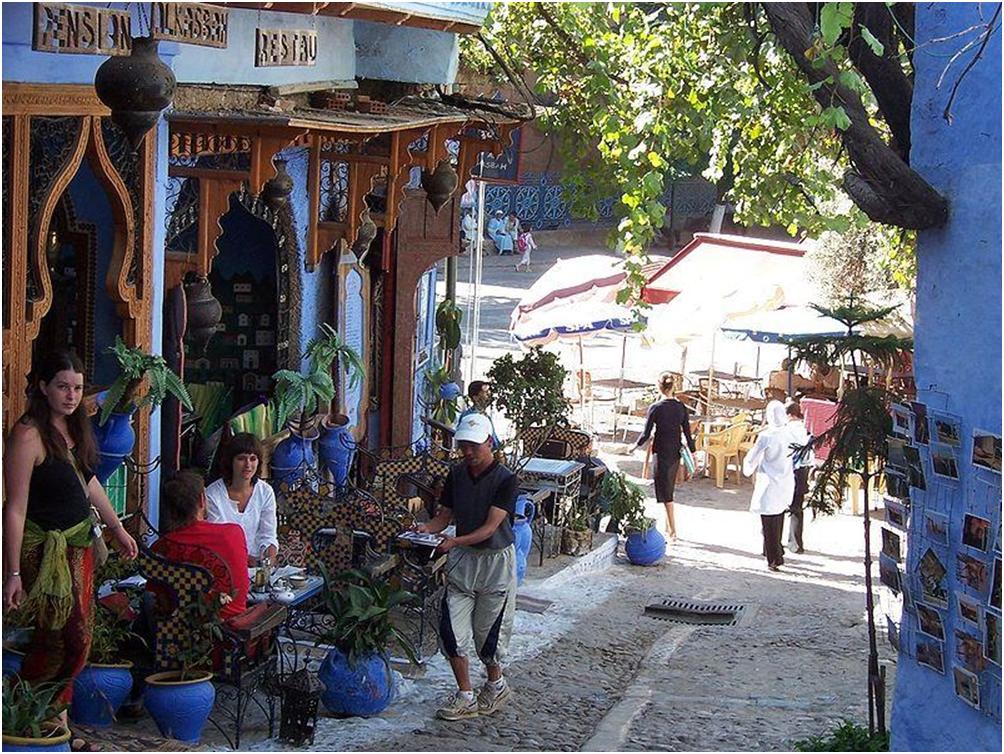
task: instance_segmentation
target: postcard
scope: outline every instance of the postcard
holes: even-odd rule
[[[983,552],[987,552],[990,546],[991,524],[989,520],[970,514],[965,514],[963,523],[962,542],[965,546],[974,548]]]
[[[888,587],[894,592],[898,594],[901,590],[900,581],[900,571],[895,561],[888,557],[884,553],[879,555],[879,568],[880,582]]]
[[[932,442],[930,446],[930,452],[934,474],[940,477],[953,480],[958,480],[959,476],[958,466],[954,449],[951,446]]]
[[[881,531],[882,543],[882,553],[898,563],[901,562],[901,537],[890,529],[883,527]]]
[[[926,490],[926,485],[925,474],[922,461],[917,447],[906,445],[903,450],[907,468],[907,479],[910,486],[922,490]]]
[[[996,608],[999,612],[1001,609],[1001,557],[994,558],[992,580],[989,601],[989,606]]]
[[[976,709],[980,709],[980,695],[979,678],[973,673],[958,667],[954,667],[953,670],[956,695],[968,704]]]
[[[889,496],[901,499],[908,499],[910,493],[907,475],[890,466],[886,466],[884,470],[885,476],[886,491]]]
[[[962,594],[957,593],[958,614],[961,621],[977,626],[980,624],[980,606],[978,602]]]
[[[974,433],[974,440],[972,458],[973,465],[1001,474],[1002,462],[1002,453],[1001,436],[984,430],[976,429]]]
[[[906,469],[906,461],[904,453],[904,449],[908,441],[904,438],[891,435],[887,437],[887,450],[886,459],[888,465],[898,469]]]
[[[891,407],[891,411],[893,426],[893,432],[905,438],[910,438],[910,421],[912,413],[909,407],[899,404],[894,403]]]
[[[929,547],[919,561],[918,573],[921,584],[921,596],[924,601],[942,608],[947,608],[948,604],[947,597],[947,588],[943,582],[947,571],[940,559],[933,549]]]
[[[918,663],[927,666],[939,673],[944,674],[943,642],[942,642],[917,633],[915,647],[915,656]]]
[[[920,631],[925,634],[939,640],[944,640],[945,636],[942,617],[940,612],[928,605],[921,603],[917,603],[916,606],[918,618],[918,623]]]
[[[898,651],[900,644],[900,638],[899,627],[890,616],[886,616],[886,621],[887,635],[890,643],[893,648]]]
[[[924,531],[931,540],[939,544],[947,545],[948,539],[948,520],[947,516],[928,510],[924,510]]]
[[[929,430],[926,405],[918,402],[910,402],[914,417],[914,441],[920,444],[927,445],[929,441]]]
[[[907,523],[908,509],[899,501],[886,495],[884,499],[885,507],[886,522],[904,531],[907,529]]]
[[[964,667],[973,672],[982,672],[986,666],[984,655],[982,636],[975,636],[963,631],[955,630],[956,661]]]
[[[990,611],[986,611],[984,618],[984,638],[983,645],[985,658],[999,667],[1001,666],[1001,620],[1000,616]]]
[[[949,414],[942,412],[930,411],[931,435],[932,440],[940,443],[949,445],[957,448],[961,447],[961,418],[955,415]]]
[[[983,561],[960,552],[957,556],[957,578],[964,585],[980,593],[984,592],[988,583],[988,565]]]

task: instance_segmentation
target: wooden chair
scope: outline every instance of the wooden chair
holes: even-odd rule
[[[723,488],[729,460],[734,459],[737,465],[737,475],[741,476],[741,471],[738,467],[740,446],[746,436],[749,425],[745,423],[740,423],[718,432],[706,434],[704,449],[709,467],[711,462],[714,461],[716,486],[719,488]]]

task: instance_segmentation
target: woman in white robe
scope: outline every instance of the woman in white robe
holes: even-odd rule
[[[766,408],[767,426],[761,431],[753,448],[746,456],[743,463],[743,471],[746,476],[755,476],[754,488],[750,504],[750,511],[760,515],[764,541],[764,551],[770,570],[777,571],[784,561],[781,540],[785,512],[791,505],[795,487],[792,443],[796,442],[794,434],[789,426],[784,405],[778,401],[771,401]]]

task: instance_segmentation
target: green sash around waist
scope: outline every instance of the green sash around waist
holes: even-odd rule
[[[89,516],[77,524],[65,530],[45,531],[32,521],[26,518],[21,552],[33,550],[41,545],[43,550],[36,578],[22,606],[25,615],[35,618],[41,627],[56,630],[64,628],[73,608],[72,579],[67,554],[67,546],[83,548],[92,545],[91,520]]]

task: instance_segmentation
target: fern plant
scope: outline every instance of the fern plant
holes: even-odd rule
[[[617,522],[620,531],[625,534],[634,532],[645,533],[656,524],[653,518],[645,516],[644,505],[645,496],[643,490],[636,484],[628,480],[622,472],[608,472],[603,477],[600,489],[601,507],[605,507],[610,514],[613,521]]]
[[[34,684],[21,680],[16,676],[5,676],[2,681],[2,727],[4,736],[39,739],[62,734],[65,730],[61,725],[51,726],[52,722],[67,706],[55,701],[63,685],[53,682]],[[43,734],[50,726],[52,730]]]
[[[317,412],[319,401],[328,406],[334,398],[335,388],[330,372],[326,369],[313,369],[307,376],[290,370],[279,370],[272,376],[276,381],[275,399],[277,429],[283,428],[291,417],[298,415],[303,419]]]
[[[107,350],[115,355],[119,365],[119,374],[108,390],[103,403],[99,421],[103,426],[112,413],[130,413],[147,405],[159,406],[169,394],[180,400],[186,409],[192,410],[191,398],[181,378],[168,367],[162,356],[148,354],[138,348],[129,346],[117,335],[116,343]],[[135,395],[144,377],[149,381],[148,390],[139,402],[135,403]]]
[[[355,387],[365,374],[365,368],[360,355],[349,345],[329,323],[320,323],[321,336],[313,338],[307,344],[305,354],[310,362],[311,368],[317,371],[329,370],[333,364],[338,369],[344,370],[348,379],[348,387]]]

